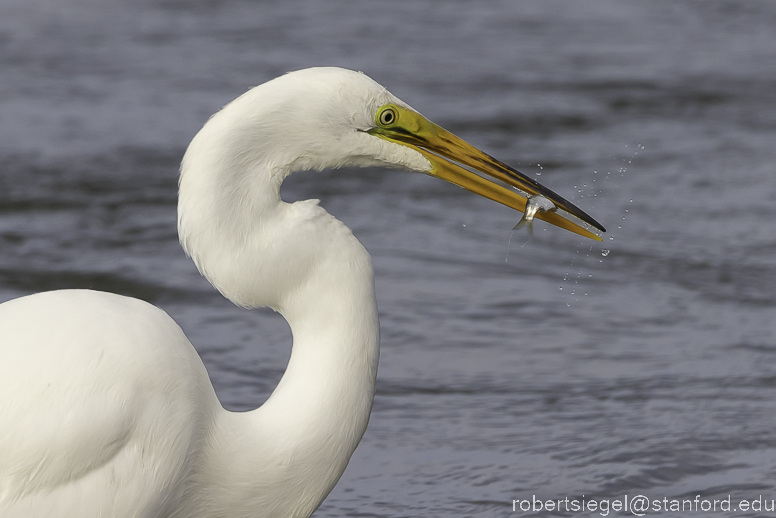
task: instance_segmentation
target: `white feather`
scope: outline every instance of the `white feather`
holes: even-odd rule
[[[181,166],[178,231],[184,248],[210,282],[232,301],[244,307],[270,306],[288,319],[294,341],[288,369],[266,404],[249,413],[230,413],[219,405],[201,360],[178,326],[163,311],[138,300],[92,291],[60,291],[29,296],[0,305],[0,518],[308,517],[336,484],[366,428],[372,403],[378,358],[379,333],[370,256],[346,227],[312,201],[285,204],[278,195],[283,178],[294,171],[352,166],[378,165],[428,171],[431,164],[416,151],[369,135],[377,108],[386,103],[404,104],[363,74],[334,68],[319,68],[292,73],[250,90],[212,117],[192,141]]]

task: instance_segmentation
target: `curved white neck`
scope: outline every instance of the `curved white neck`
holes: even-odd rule
[[[230,132],[213,119],[194,140],[182,164],[179,203],[179,228],[181,241],[201,271],[229,300],[246,307],[267,306],[279,312],[288,320],[293,336],[292,354],[286,372],[270,398],[258,409],[245,413],[218,412],[212,435],[195,478],[197,490],[190,496],[192,508],[208,517],[207,509],[230,509],[230,516],[309,516],[336,484],[366,429],[373,399],[379,352],[379,334],[371,258],[347,227],[320,208],[315,200],[285,204],[279,197],[280,182],[294,169],[294,163],[274,164],[256,148],[249,157],[235,151],[242,143],[229,140]]]
[[[313,512],[333,488],[345,469],[367,426],[373,400],[379,352],[379,329],[370,268],[358,268],[350,273],[344,268],[323,268],[301,289],[284,302],[283,314],[288,319],[293,335],[293,347],[287,370],[270,398],[258,409],[245,413],[220,412],[208,456],[201,471],[209,477],[200,487],[202,504],[220,502],[214,508],[230,508],[235,516],[251,516],[306,517]],[[351,274],[361,277],[364,282],[353,283]]]

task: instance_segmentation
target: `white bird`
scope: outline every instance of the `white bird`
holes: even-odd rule
[[[286,317],[294,338],[288,369],[269,399],[259,409],[241,414],[227,411],[220,405],[200,357],[176,323],[162,310],[136,299],[90,290],[66,290],[29,295],[0,305],[0,518],[309,517],[334,487],[366,429],[372,405],[378,361],[379,329],[370,256],[347,228],[311,200],[285,204],[279,196],[280,184],[291,172],[348,166],[400,167],[437,176],[519,210],[525,210],[525,195],[493,183],[453,162],[465,165],[517,187],[529,195],[540,195],[598,229],[603,228],[573,204],[433,124],[364,74],[336,68],[317,68],[290,73],[246,92],[211,118],[192,141],[181,163],[178,227],[181,243],[200,271],[221,293],[240,307],[270,307]],[[535,216],[597,240],[597,235],[549,210]]]

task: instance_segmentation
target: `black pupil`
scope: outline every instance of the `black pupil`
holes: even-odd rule
[[[384,112],[382,117],[384,125],[385,124],[390,124],[393,120],[393,112],[390,110],[388,110]]]

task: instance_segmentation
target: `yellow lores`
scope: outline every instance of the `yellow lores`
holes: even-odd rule
[[[605,228],[589,215],[559,195],[502,162],[478,149],[410,109],[392,103],[382,106],[376,113],[376,127],[368,131],[372,135],[413,148],[425,156],[432,165],[429,175],[438,177],[472,192],[522,212],[526,210],[527,196],[486,179],[471,171],[467,167],[497,179],[531,196],[541,196],[551,201],[554,205],[601,232],[605,232]],[[554,209],[536,213],[535,217],[588,238],[601,241],[601,237],[572,221],[561,216]]]

